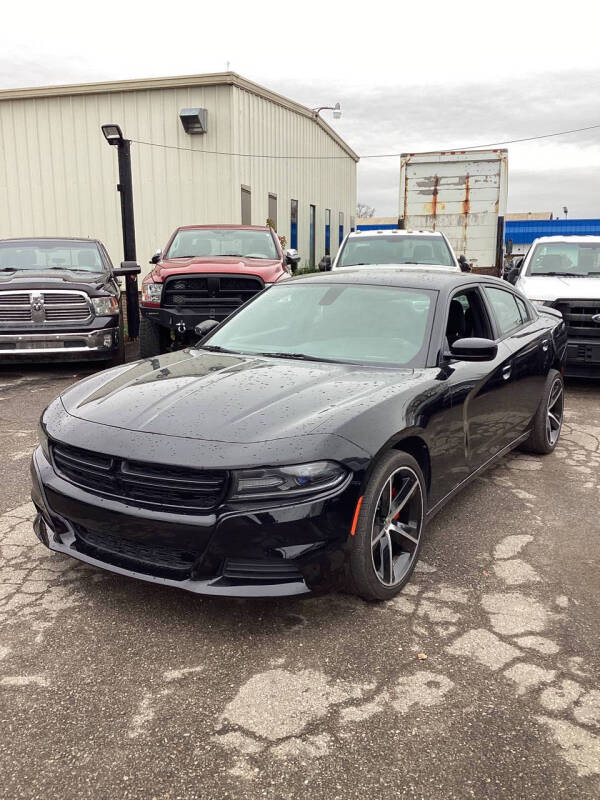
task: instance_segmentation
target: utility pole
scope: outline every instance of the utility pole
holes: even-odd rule
[[[119,126],[115,124],[102,125],[102,131],[109,144],[117,147],[118,153],[119,183],[116,187],[120,194],[124,263],[131,266],[136,265],[136,253],[133,196],[132,173],[131,169],[130,140],[124,138]],[[125,276],[128,329],[129,339],[137,339],[139,332],[139,304],[137,274],[129,274]]]

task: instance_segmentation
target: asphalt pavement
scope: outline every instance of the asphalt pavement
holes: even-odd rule
[[[256,601],[205,598],[112,575],[46,550],[32,534],[28,468],[40,412],[63,388],[91,371],[88,366],[0,368],[0,726],[0,798],[142,798],[152,800],[243,798],[349,800],[353,798],[471,798],[600,798],[600,580],[599,576],[600,384],[568,383],[564,431],[557,452],[544,458],[515,452],[468,487],[441,512],[430,527],[414,579],[394,601],[378,606],[344,595]]]

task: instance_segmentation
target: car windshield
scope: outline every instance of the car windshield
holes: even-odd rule
[[[362,236],[350,237],[346,240],[339,258],[336,267],[343,267],[361,265],[421,264],[437,265],[451,267],[455,265],[452,255],[444,239],[440,236],[430,236],[398,233],[400,234]]]
[[[173,240],[166,254],[167,258],[230,256],[277,260],[279,256],[272,236],[270,231],[234,229],[190,229],[178,231]]]
[[[227,322],[201,345],[213,349],[281,357],[406,367],[423,367],[425,362],[436,292],[427,290],[318,282],[307,284],[285,282],[269,288]]]
[[[92,242],[75,241],[71,242],[46,240],[24,241],[0,241],[0,271],[8,272],[12,270],[19,271],[34,271],[61,270],[96,273],[102,272],[104,268],[97,245]]]
[[[528,264],[526,274],[531,276],[548,275],[586,276],[590,274],[596,275],[600,274],[600,242],[590,243],[572,242],[556,242],[552,243],[540,243],[536,245]]]

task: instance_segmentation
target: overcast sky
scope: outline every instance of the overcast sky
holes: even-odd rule
[[[3,44],[0,54],[0,88],[223,71],[229,63],[232,70],[310,106],[342,102],[343,116],[338,122],[324,116],[360,155],[469,146],[600,124],[600,52],[597,13],[592,2],[505,2],[489,5],[473,2],[429,2],[427,6],[381,1],[375,5],[304,2],[252,3],[230,0],[226,4],[126,0],[118,4],[65,0],[37,0],[3,6]],[[567,205],[570,217],[600,217],[600,128],[583,133],[509,146],[509,211],[559,211]],[[397,214],[399,159],[364,159],[358,167],[358,200],[375,207],[378,216]]]

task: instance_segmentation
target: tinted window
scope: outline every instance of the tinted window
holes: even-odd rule
[[[452,256],[445,241],[439,236],[433,237],[396,234],[390,235],[378,234],[370,236],[355,236],[347,239],[337,264],[338,267],[358,265],[425,264],[447,266],[455,266]]]
[[[476,337],[481,338],[492,338],[487,314],[478,290],[470,289],[454,295],[450,302],[446,332],[446,337],[450,345],[460,338]]]
[[[206,342],[212,346],[216,345],[238,352],[267,354],[272,353],[303,354],[308,357],[373,364],[379,363],[397,366],[424,366],[435,299],[435,292],[402,288],[331,284],[326,282],[309,284],[285,283],[273,286],[233,317]]]
[[[524,323],[530,320],[531,316],[529,310],[526,305],[521,298],[516,297],[516,301],[521,315],[522,320]]]
[[[521,314],[514,295],[504,290],[486,287],[485,292],[490,302],[501,334],[504,335],[517,328],[522,324]]]

